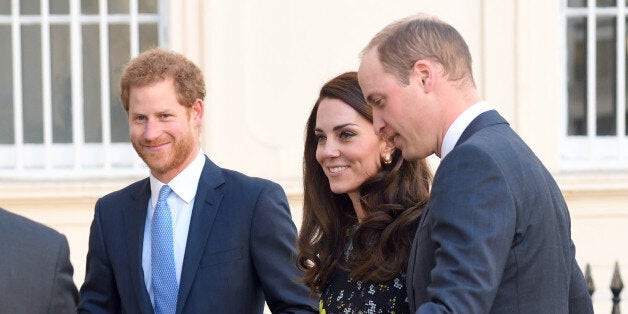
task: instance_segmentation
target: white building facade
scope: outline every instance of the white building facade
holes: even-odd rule
[[[0,116],[0,206],[53,227],[68,236],[77,285],[83,282],[89,230],[96,198],[146,176],[147,170],[128,143],[126,119],[118,98],[118,77],[124,63],[142,51],[156,45],[183,53],[204,70],[207,89],[205,117],[201,141],[204,150],[218,165],[279,182],[288,194],[296,224],[300,225],[303,138],[306,119],[322,84],[339,73],[358,69],[360,51],[377,31],[393,21],[418,12],[433,14],[455,26],[467,41],[474,59],[474,76],[482,96],[496,107],[554,174],[569,204],[572,221],[572,233],[580,266],[590,265],[597,290],[593,296],[596,312],[611,312],[611,294],[608,288],[616,260],[628,275],[628,230],[628,156],[626,42],[627,5],[625,0],[538,0],[526,1],[500,0],[436,1],[420,0],[366,1],[348,0],[291,1],[213,0],[13,0],[0,3],[0,70],[0,106],[5,115]],[[431,159],[435,171],[439,160]]]

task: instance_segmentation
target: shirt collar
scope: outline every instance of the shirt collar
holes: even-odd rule
[[[198,153],[193,162],[171,180],[168,184],[174,193],[187,203],[191,202],[195,197],[198,184],[203,167],[204,167],[205,159],[202,149],[199,149]],[[151,197],[151,202],[153,209],[156,205],[161,187],[166,184],[161,182],[152,175],[150,175]]]
[[[489,103],[485,101],[481,101],[471,106],[461,113],[454,121],[448,129],[443,139],[441,146],[441,159],[444,159],[447,154],[452,150],[464,131],[473,120],[482,113],[493,109]]]

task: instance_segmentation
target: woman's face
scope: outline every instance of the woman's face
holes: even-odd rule
[[[316,158],[330,182],[330,189],[337,194],[348,193],[350,197],[359,193],[359,187],[368,179],[377,173],[381,166],[381,156],[386,148],[386,143],[382,137],[374,133],[372,123],[365,118],[343,101],[336,99],[324,98],[319,105],[316,118],[315,134],[317,142]]]

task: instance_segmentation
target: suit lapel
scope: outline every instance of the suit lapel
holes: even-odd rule
[[[221,169],[212,162],[206,156],[206,159],[197,189],[188,234],[180,281],[177,308],[177,313],[181,313],[183,309],[193,283],[214,221],[223,196],[216,188],[224,183]]]
[[[479,115],[468,125],[457,142],[455,146],[457,146],[465,141],[474,134],[481,129],[491,125],[502,124],[509,124],[497,111],[493,110],[489,110]]]
[[[148,177],[138,190],[133,194],[129,206],[123,210],[124,214],[127,248],[131,278],[132,283],[137,296],[140,307],[143,313],[152,313],[152,306],[149,295],[144,282],[142,263],[142,251],[147,208],[150,195],[150,185]]]

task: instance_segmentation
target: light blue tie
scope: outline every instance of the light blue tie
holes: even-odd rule
[[[166,200],[172,190],[168,185],[164,185],[160,190],[158,199],[152,219],[151,230],[151,250],[152,282],[154,297],[155,314],[174,314],[176,309],[178,290],[174,258],[172,222],[171,212]]]

